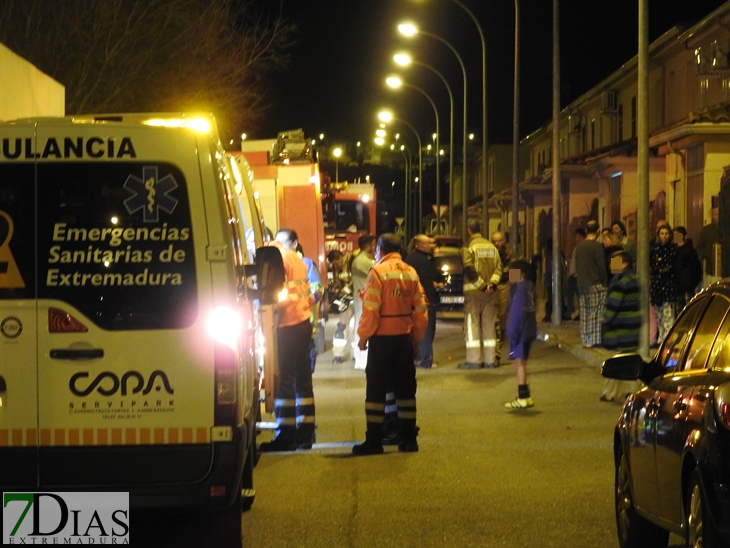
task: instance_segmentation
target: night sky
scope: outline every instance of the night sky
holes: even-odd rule
[[[443,45],[431,38],[401,39],[395,27],[407,18],[429,33],[442,37],[458,51],[465,63],[468,82],[469,131],[481,134],[481,44],[475,24],[455,2],[445,0],[283,0],[286,14],[300,24],[297,48],[288,71],[267,78],[269,98],[273,106],[251,137],[265,139],[287,129],[304,128],[306,136],[315,137],[323,131],[331,143],[373,139],[377,111],[386,106],[418,129],[424,139],[435,127],[433,111],[426,99],[414,90],[391,91],[383,84],[386,76],[398,73],[410,83],[424,89],[436,103],[441,121],[441,141],[448,142],[449,102],[445,86],[431,71],[421,68],[400,69],[392,61],[392,54],[406,50],[421,62],[432,66],[444,75],[454,94],[455,135],[461,135],[462,105],[462,73],[454,55]],[[636,55],[638,0],[561,0],[561,107],[580,96]],[[479,20],[487,40],[489,116],[489,142],[511,143],[514,39],[514,0],[460,0]],[[521,118],[521,138],[543,125],[551,116],[552,0],[521,0]],[[650,42],[681,21],[696,22],[724,3],[720,0],[649,0]]]

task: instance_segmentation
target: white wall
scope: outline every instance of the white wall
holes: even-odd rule
[[[13,52],[4,45],[0,43],[0,79],[3,83],[0,87],[0,121],[39,116],[65,116],[65,87],[39,70],[33,65]]]

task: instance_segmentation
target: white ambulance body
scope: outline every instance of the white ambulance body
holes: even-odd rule
[[[250,278],[255,249],[246,248],[245,231],[253,228],[256,245],[261,245],[261,217],[252,198],[249,173],[242,174],[220,146],[212,118],[115,115],[32,119],[0,124],[0,473],[0,490],[36,490],[129,491],[132,507],[225,508],[240,503],[241,488],[251,488],[258,400],[255,334],[258,310]]]

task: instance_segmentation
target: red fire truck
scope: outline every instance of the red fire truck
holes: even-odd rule
[[[374,183],[345,183],[332,183],[324,185],[322,196],[323,215],[325,224],[325,248],[326,252],[336,248],[345,255],[345,260],[348,261],[350,257],[358,248],[358,238],[363,235],[376,233],[376,195]]]

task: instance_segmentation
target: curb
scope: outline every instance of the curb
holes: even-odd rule
[[[546,342],[555,346],[571,354],[594,368],[599,369],[602,367],[604,361],[615,354],[608,350],[600,348],[583,348],[580,342],[576,343],[568,341],[564,334],[559,332],[546,330],[542,335],[543,337],[547,336]]]

